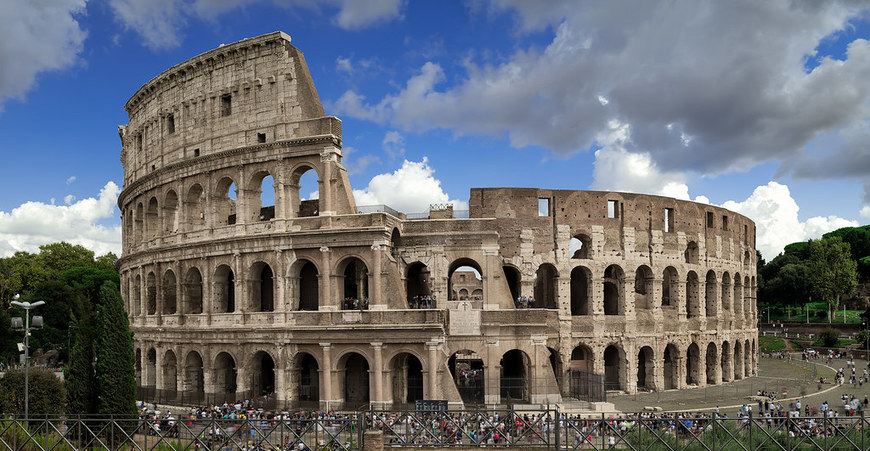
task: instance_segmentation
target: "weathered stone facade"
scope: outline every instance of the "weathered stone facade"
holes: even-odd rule
[[[122,289],[134,332],[139,385],[160,390],[229,399],[272,393],[280,402],[388,406],[420,399],[446,399],[452,403],[555,402],[585,393],[572,376],[580,371],[602,375],[607,388],[630,392],[715,384],[756,374],[755,225],[747,218],[719,207],[656,196],[610,192],[506,188],[471,189],[469,218],[455,218],[451,210],[432,211],[426,219],[410,219],[387,208],[357,208],[342,160],[341,121],[325,115],[302,55],[281,32],[222,46],[171,68],[141,87],[125,106],[131,122],[118,128],[123,145],[124,187],[118,201],[123,217]],[[317,173],[319,200],[300,201],[299,179],[309,170]],[[273,179],[274,206],[262,205],[264,178]],[[517,308],[517,297],[534,296],[534,308]],[[413,305],[415,297],[432,299],[429,305]],[[461,288],[454,273],[467,277]]]

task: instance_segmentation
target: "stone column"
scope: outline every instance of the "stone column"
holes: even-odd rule
[[[373,269],[371,290],[369,290],[369,305],[372,310],[387,309],[387,304],[382,296],[382,251],[384,244],[380,242],[375,242],[371,247],[372,251]]]
[[[320,385],[323,395],[321,399],[321,407],[325,409],[329,409],[329,403],[334,401],[333,397],[332,376],[333,372],[332,368],[331,347],[331,343],[318,343],[321,347],[323,355],[323,367],[319,370],[320,374]]]
[[[698,380],[697,382],[699,387],[703,387],[707,385],[707,377],[706,354],[706,349],[702,350],[699,345],[698,371]]]
[[[273,274],[273,280],[275,284],[275,291],[273,295],[273,306],[275,312],[284,312],[288,311],[285,295],[285,286],[286,282],[285,271],[285,263],[282,250],[279,249],[275,251],[275,270]]]
[[[437,376],[439,367],[438,356],[438,342],[428,342],[426,344],[428,351],[428,384],[427,382],[428,390],[425,392],[428,394],[427,399],[437,399],[440,395],[441,391],[437,383]]]
[[[501,354],[499,351],[499,341],[487,339],[485,344],[486,348],[486,358],[484,371],[485,383],[485,404],[490,405],[500,404],[500,383],[501,365],[500,367]]]
[[[371,344],[373,349],[374,359],[372,371],[372,376],[374,379],[374,395],[372,400],[376,407],[382,408],[384,407],[383,386],[383,381],[384,377],[383,372],[383,362],[382,351],[383,343],[375,342]]]
[[[323,149],[321,154],[322,172],[320,175],[320,196],[319,215],[325,216],[334,214],[333,205],[332,174],[333,170],[333,166],[332,162],[334,157],[331,146]]]
[[[322,260],[321,265],[319,294],[320,292],[320,299],[318,303],[321,310],[335,310],[335,302],[333,301],[331,291],[332,279],[331,256],[329,247],[323,246],[320,248]]]

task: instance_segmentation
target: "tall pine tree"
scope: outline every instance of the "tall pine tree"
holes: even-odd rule
[[[105,282],[100,289],[98,312],[96,348],[96,373],[99,386],[99,414],[132,417],[137,416],[136,398],[135,359],[129,322],[119,290],[118,286],[112,282]]]

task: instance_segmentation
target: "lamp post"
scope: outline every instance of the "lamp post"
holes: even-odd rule
[[[44,300],[33,303],[25,302],[18,302],[19,295],[17,293],[14,298],[16,301],[11,301],[11,305],[25,309],[24,341],[25,363],[25,410],[24,415],[27,420],[29,417],[29,336],[32,329],[30,319],[30,310],[45,304]],[[42,328],[42,316],[34,316],[34,320],[33,329]],[[12,325],[14,329],[22,329],[21,318],[12,318]]]

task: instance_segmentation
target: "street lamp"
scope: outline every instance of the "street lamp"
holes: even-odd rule
[[[24,329],[25,373],[25,411],[24,413],[25,419],[29,419],[29,336],[31,330],[41,328],[43,321],[41,316],[33,316],[33,326],[31,329],[30,314],[30,310],[45,304],[44,300],[33,303],[16,301],[21,295],[16,294],[14,297],[16,300],[11,302],[12,305],[21,308],[25,309],[25,319],[26,323],[22,325],[21,318],[16,317],[12,319],[12,325],[13,329]]]

